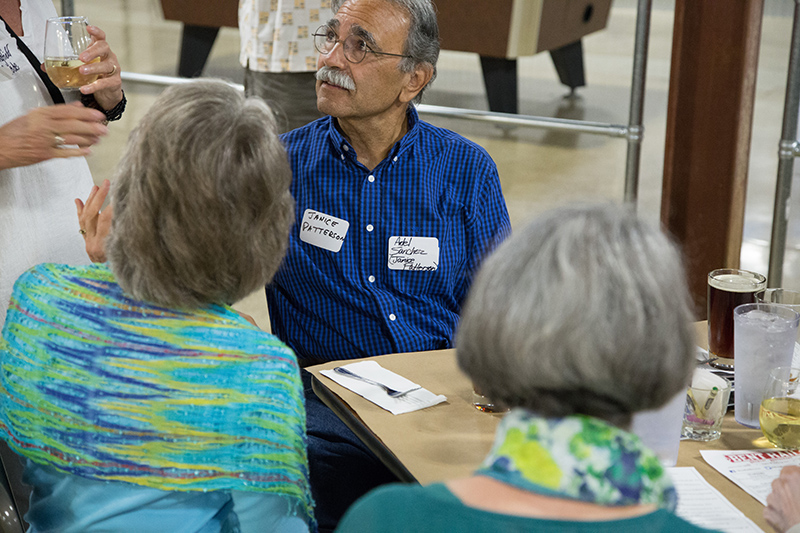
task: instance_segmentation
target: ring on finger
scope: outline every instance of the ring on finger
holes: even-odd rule
[[[63,148],[66,143],[66,142],[65,138],[58,134],[54,134],[54,147],[59,148]]]
[[[113,76],[116,72],[117,71],[117,67],[116,64],[112,64],[112,71],[108,74],[106,75],[109,77]]]

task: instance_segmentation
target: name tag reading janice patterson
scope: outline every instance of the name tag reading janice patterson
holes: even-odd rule
[[[389,238],[388,255],[388,268],[392,270],[421,271],[433,271],[437,269],[439,260],[439,249],[438,238],[432,237],[393,236]]]
[[[334,252],[340,252],[349,227],[348,221],[306,208],[301,222],[300,233],[300,238],[303,242]]]

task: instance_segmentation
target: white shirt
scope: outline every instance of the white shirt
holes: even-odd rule
[[[42,262],[84,264],[89,261],[85,251],[83,239],[78,232],[78,222],[73,198],[87,196],[93,183],[87,163],[83,157],[64,159],[54,159],[29,166],[0,170],[0,328],[3,324],[13,284],[19,275],[32,266]],[[53,104],[49,93],[30,63],[19,49],[15,40],[0,22],[0,121],[3,125],[34,108]],[[47,18],[58,16],[50,0],[21,0],[21,11],[24,42],[39,59],[43,58],[45,24]],[[67,101],[80,98],[76,90],[72,95],[64,93]]]
[[[239,0],[240,61],[243,66],[257,72],[305,72],[316,71],[318,53],[314,47],[312,33],[334,15],[331,11],[331,0]]]

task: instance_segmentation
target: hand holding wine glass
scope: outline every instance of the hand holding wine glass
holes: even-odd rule
[[[67,90],[79,89],[83,95],[93,95],[97,103],[105,110],[113,109],[123,98],[122,85],[118,60],[107,42],[105,33],[98,27],[89,25],[86,17],[61,17],[48,19],[45,37],[45,66],[48,74],[58,87]]]

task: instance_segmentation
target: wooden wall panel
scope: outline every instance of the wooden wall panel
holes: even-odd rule
[[[191,25],[215,27],[238,27],[238,0],[161,0],[162,9],[166,20],[176,20]]]
[[[742,239],[745,199],[763,0],[676,0],[668,108],[661,218],[663,224],[679,241],[686,255],[690,287],[700,318],[705,315],[707,273],[715,268],[738,267]]]

